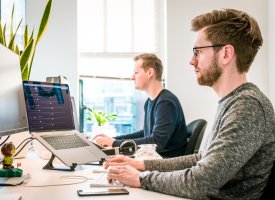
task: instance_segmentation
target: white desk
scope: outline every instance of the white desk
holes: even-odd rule
[[[33,151],[32,153],[27,156],[27,158],[21,159],[16,159],[14,162],[14,167],[19,161],[22,164],[21,169],[23,169],[24,174],[28,173],[31,175],[31,179],[25,184],[17,186],[12,186],[0,187],[0,194],[15,193],[20,193],[22,196],[22,200],[63,200],[68,199],[72,200],[79,199],[103,199],[126,200],[132,200],[153,199],[164,200],[183,199],[177,197],[149,191],[138,188],[134,188],[126,187],[130,194],[128,195],[97,196],[84,197],[80,197],[76,194],[78,189],[88,189],[91,182],[92,182],[91,178],[95,178],[100,175],[92,173],[92,169],[98,168],[98,166],[86,165],[77,166],[76,170],[72,172],[65,171],[49,170],[43,170],[42,168],[47,162],[47,160],[43,160],[39,158]],[[52,186],[42,187],[27,187],[33,185],[45,185],[63,183],[71,183],[76,180],[70,179],[66,179],[60,178],[63,176],[84,176],[91,179],[83,183],[76,184],[72,185]],[[53,163],[55,167],[67,167],[62,164],[58,162]],[[78,178],[77,182],[80,180]]]

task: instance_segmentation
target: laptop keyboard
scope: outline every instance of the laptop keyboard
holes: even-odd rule
[[[68,149],[82,147],[89,146],[89,144],[87,143],[81,138],[77,135],[75,134],[71,135],[67,135],[57,136],[42,136],[43,139],[52,146],[55,150]]]

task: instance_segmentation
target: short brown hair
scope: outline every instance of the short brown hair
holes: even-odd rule
[[[234,48],[236,53],[237,59],[237,68],[240,73],[248,71],[259,49],[263,42],[260,29],[255,19],[247,14],[245,12],[233,9],[225,9],[221,10],[214,10],[211,12],[200,15],[196,17],[192,20],[192,31],[198,31],[205,27],[206,27],[205,32],[207,39],[213,43],[211,44],[224,44],[222,45],[231,44]]]
[[[156,55],[147,53],[143,53],[145,54],[141,54],[134,57],[134,61],[141,59],[143,60],[143,63],[141,67],[146,71],[150,68],[154,68],[153,69],[155,72],[156,76],[156,80],[160,80],[161,82],[161,79],[163,71],[163,66],[161,61]]]

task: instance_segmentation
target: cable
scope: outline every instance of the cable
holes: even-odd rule
[[[70,175],[66,176],[60,176],[60,178],[69,179],[79,179],[82,181],[70,183],[53,184],[39,185],[33,185],[27,186],[29,185],[22,185],[25,187],[42,187],[57,186],[71,185],[83,183],[92,178],[89,178],[84,176],[80,176],[76,175],[75,176]]]
[[[33,140],[35,139],[33,138],[26,138],[30,140],[26,142],[20,150],[16,152],[17,153],[12,156],[15,157],[24,149],[24,148],[27,144]],[[21,145],[26,139],[16,148],[17,149],[20,145],[21,147]]]
[[[0,145],[1,146],[9,139],[10,135],[7,136],[7,137]]]
[[[25,139],[16,147],[16,151],[26,140],[30,140],[30,141],[34,139],[35,138],[30,137]]]

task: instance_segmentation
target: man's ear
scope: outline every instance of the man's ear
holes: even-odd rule
[[[148,77],[151,78],[154,76],[154,72],[153,68],[149,68],[148,71]]]
[[[225,45],[224,47],[223,54],[221,60],[222,58],[222,63],[226,65],[227,64],[231,62],[234,56],[235,52],[235,50],[233,46],[231,45]]]

